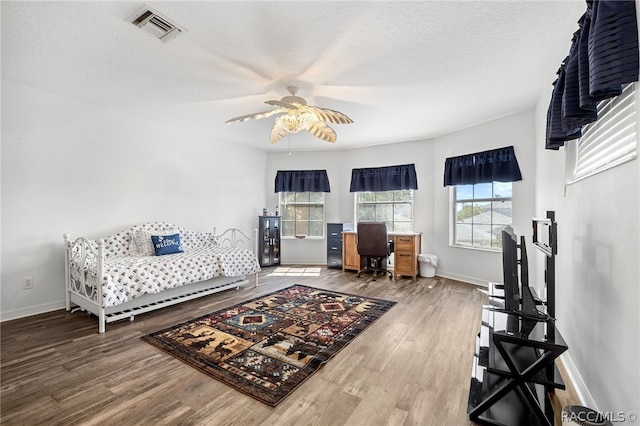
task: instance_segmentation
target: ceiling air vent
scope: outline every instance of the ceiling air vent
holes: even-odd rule
[[[132,23],[142,29],[150,33],[164,42],[166,42],[176,37],[182,33],[185,30],[174,23],[151,8],[145,6],[136,12],[129,20]]]

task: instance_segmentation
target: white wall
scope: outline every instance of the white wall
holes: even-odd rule
[[[489,281],[502,281],[502,262],[500,253],[460,248],[449,246],[449,190],[443,186],[444,164],[446,157],[471,153],[505,146],[514,145],[524,180],[513,184],[514,226],[517,233],[530,233],[534,202],[535,164],[534,129],[534,112],[530,111],[503,118],[431,140],[409,142],[350,150],[310,152],[294,152],[291,156],[284,153],[268,153],[266,189],[269,208],[273,209],[277,203],[277,196],[274,192],[274,181],[277,170],[327,169],[332,192],[326,195],[326,222],[352,222],[354,215],[354,198],[349,189],[352,168],[386,166],[400,164],[415,163],[418,180],[418,189],[414,194],[414,231],[423,233],[422,253],[434,253],[439,256],[438,275],[484,285]],[[282,246],[282,262],[288,264],[326,264],[326,240],[306,240],[284,240]]]
[[[566,187],[565,194],[565,150],[553,151],[544,150],[544,131],[551,90],[540,99],[536,115],[537,142],[537,175],[536,212],[543,217],[546,210],[555,210],[558,224],[558,254],[556,260],[557,325],[570,348],[564,358],[576,382],[583,404],[604,412],[632,412],[640,414],[640,301],[640,288],[638,284],[640,256],[640,196],[639,160],[635,160]]]
[[[263,180],[266,157],[264,152],[219,142],[205,135],[147,120],[35,89],[2,81],[2,267],[0,317],[5,320],[64,307],[63,264],[63,233],[97,239],[141,222],[162,220],[198,231],[238,227],[249,233],[256,227],[255,217],[264,204],[265,196]],[[22,277],[33,277],[34,290],[22,290]]]
[[[499,252],[453,247],[449,245],[449,226],[451,214],[449,188],[443,187],[443,169],[446,158],[513,145],[523,179],[512,184],[513,225],[514,231],[519,235],[531,236],[531,220],[534,210],[535,170],[534,110],[505,117],[470,128],[437,138],[434,154],[434,180],[436,187],[434,194],[433,204],[436,208],[434,216],[436,222],[434,241],[439,257],[438,274],[444,276],[469,282],[484,285],[489,281],[502,282],[502,258]],[[530,268],[531,278],[535,280],[536,273],[535,268]]]

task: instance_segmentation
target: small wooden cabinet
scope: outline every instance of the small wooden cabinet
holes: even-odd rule
[[[421,248],[421,233],[389,233],[388,236],[393,243],[394,247],[394,258],[393,271],[395,280],[399,276],[410,276],[415,280],[419,274],[418,258]],[[342,267],[343,271],[350,270],[359,271],[367,262],[358,254],[357,247],[357,232],[351,231],[349,232],[343,232]]]
[[[259,262],[261,267],[280,265],[281,253],[280,255],[281,241],[281,216],[259,216],[259,234],[258,238]]]
[[[364,259],[358,254],[357,247],[357,236],[356,232],[351,231],[349,232],[343,232],[342,245],[342,271],[352,270],[359,271],[366,264]]]
[[[395,262],[394,267],[394,278],[397,278],[399,275],[410,276],[415,280],[419,273],[418,257],[421,249],[421,234],[417,233],[415,234],[397,234],[393,235],[394,247],[394,258]]]

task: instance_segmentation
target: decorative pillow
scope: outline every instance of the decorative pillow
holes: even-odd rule
[[[132,237],[129,249],[130,255],[135,256],[155,256],[154,247],[151,238],[151,234],[147,231],[141,229],[137,229],[134,233]]]
[[[151,237],[156,256],[178,253],[182,253],[183,251],[181,243],[179,234],[174,234],[172,235],[163,235],[159,236],[153,235]]]

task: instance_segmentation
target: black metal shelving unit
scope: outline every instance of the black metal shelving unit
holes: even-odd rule
[[[489,305],[484,306],[481,327],[476,343],[467,411],[472,421],[485,424],[512,426],[517,424],[554,426],[554,415],[549,396],[555,389],[565,389],[565,385],[554,361],[569,348],[555,325],[555,257],[557,253],[557,228],[554,211],[548,211],[545,219],[533,219],[533,245],[545,254],[545,267],[546,301],[540,301],[539,309],[547,316],[533,317],[504,310],[504,287],[498,283],[489,283]]]

